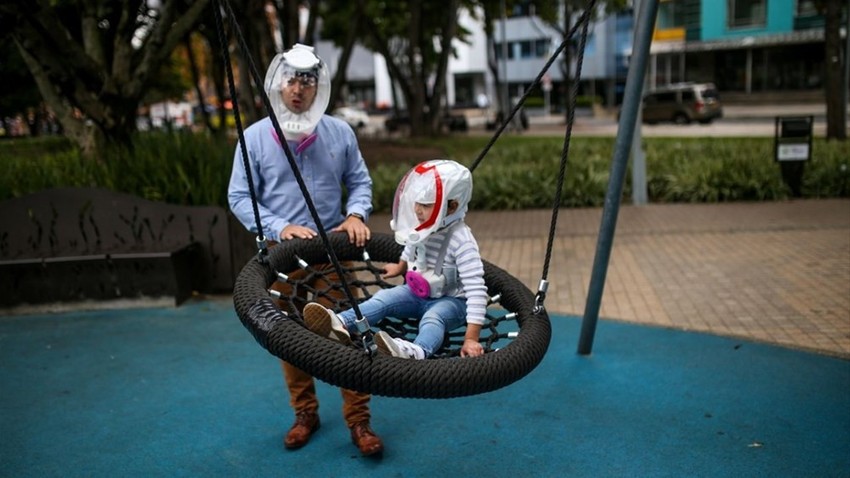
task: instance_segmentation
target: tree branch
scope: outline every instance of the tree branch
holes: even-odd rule
[[[196,23],[200,15],[207,6],[209,0],[196,0],[187,11],[175,20],[176,12],[179,2],[175,0],[163,1],[160,19],[156,23],[153,31],[144,45],[144,53],[140,62],[133,72],[132,79],[122,87],[123,96],[135,98],[140,97],[151,78],[158,68],[162,61],[166,59]]]

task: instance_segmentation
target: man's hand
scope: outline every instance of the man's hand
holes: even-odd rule
[[[332,232],[346,232],[349,237],[349,241],[359,247],[363,247],[371,238],[371,231],[362,219],[353,215],[349,215],[342,224],[332,230]]]
[[[308,227],[299,225],[289,224],[280,232],[280,240],[290,240],[296,238],[307,239],[311,239],[317,236],[317,232]]]

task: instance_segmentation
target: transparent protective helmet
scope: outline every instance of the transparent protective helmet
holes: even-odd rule
[[[291,49],[277,55],[272,60],[266,74],[264,82],[264,89],[268,96],[275,115],[287,140],[298,141],[312,133],[328,106],[331,90],[329,73],[326,65],[314,52],[314,47],[296,43]],[[301,82],[302,88],[315,86],[316,90],[315,98],[309,108],[300,113],[293,112],[286,106],[283,96],[283,88],[295,81]]]
[[[433,233],[465,217],[472,192],[472,177],[470,171],[464,166],[454,161],[441,159],[423,162],[408,171],[399,184],[394,197],[391,226],[395,234],[396,241],[400,244],[420,244]],[[435,204],[428,217],[417,218],[416,203],[426,205]],[[448,215],[448,204],[451,199],[457,201],[459,207]]]

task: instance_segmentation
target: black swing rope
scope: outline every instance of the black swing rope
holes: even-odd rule
[[[543,268],[534,305],[534,312],[538,313],[544,310],[544,303],[548,286],[548,275],[559,211],[562,198],[563,183],[565,182],[570,143],[574,121],[577,92],[580,81],[587,35],[591,16],[595,9],[597,0],[589,0],[587,7],[556,50],[551,55],[536,77],[524,92],[509,114],[473,162],[470,168],[471,173],[475,170],[536,87],[540,84],[543,77],[563,50],[568,47],[578,27],[582,27],[576,63],[576,77],[572,84],[568,99],[570,106],[561,158],[555,197],[553,202],[551,219]]]
[[[259,255],[242,269],[234,287],[234,305],[241,321],[263,347],[274,355],[326,382],[345,388],[380,395],[414,398],[448,398],[488,392],[515,382],[531,371],[543,358],[551,337],[551,327],[542,303],[545,289],[535,299],[527,287],[502,269],[484,260],[485,278],[491,303],[500,303],[510,313],[496,318],[488,312],[490,336],[482,339],[488,354],[474,359],[405,360],[373,354],[320,337],[302,326],[299,315],[281,311],[269,294],[268,285],[287,276],[274,271],[306,270],[311,278],[320,272],[310,268],[310,264],[325,264],[331,260],[341,282],[322,290],[309,291],[316,296],[327,295],[327,291],[343,289],[348,297],[344,304],[354,308],[359,321],[362,317],[350,286],[358,287],[366,298],[371,296],[371,288],[392,286],[380,280],[380,271],[371,261],[396,262],[402,249],[389,234],[374,234],[364,250],[350,244],[345,233],[326,235],[287,143],[281,144],[322,238],[322,242],[294,239],[268,250],[265,246],[239,112],[235,110],[239,139],[257,222]],[[222,49],[226,59],[231,94],[237,109],[236,94],[222,19],[222,11],[232,20],[234,16],[227,0],[213,0]],[[524,94],[471,169],[475,168],[515,114],[557,56],[566,46],[566,40],[552,56],[534,82]],[[373,280],[356,278],[348,285],[339,258],[346,261],[361,260],[367,264],[355,271],[372,273]],[[231,23],[257,85],[263,84],[237,24]],[[590,11],[597,0],[590,0],[590,6],[568,36],[573,36],[579,24],[584,24],[578,63],[580,73]],[[573,118],[571,113],[567,130],[555,210],[559,204]],[[522,333],[503,334],[495,330],[496,324],[506,319],[517,321]],[[262,98],[276,132],[284,138],[264,90],[260,88]],[[509,335],[513,340],[506,347],[496,349],[493,344]],[[402,322],[397,331],[409,331],[412,322]],[[547,258],[547,271],[554,231],[553,226]],[[570,100],[574,107],[577,78]],[[553,225],[557,215],[556,210],[553,214]]]
[[[240,28],[233,22],[233,30],[248,64],[251,75],[257,85],[263,103],[282,146],[286,157],[304,198],[309,211],[317,227],[318,232],[327,251],[330,260],[337,274],[343,290],[354,310],[359,323],[363,323],[363,316],[348,286],[342,266],[332,246],[298,167],[275,114],[264,88],[260,87],[263,83],[249,50]],[[244,131],[239,114],[238,104],[229,51],[221,17],[222,13],[218,5],[223,5],[228,18],[235,19],[229,0],[222,0],[213,3],[221,47],[225,62],[228,79],[243,162],[250,191],[254,215],[258,232],[257,243],[260,250],[258,256],[259,261],[265,263],[267,256],[267,238],[264,238],[246,145],[244,139]],[[365,331],[362,337],[366,349],[370,354],[376,351],[370,331]]]

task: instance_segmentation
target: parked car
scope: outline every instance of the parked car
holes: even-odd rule
[[[642,115],[643,121],[650,124],[658,122],[669,121],[678,124],[687,124],[693,121],[707,124],[718,118],[722,117],[722,107],[717,89],[713,83],[679,83],[652,90],[644,95],[642,105]]]
[[[406,110],[402,110],[397,113],[390,113],[385,120],[385,127],[388,132],[394,132],[404,128],[409,128],[410,124],[410,119],[409,114]],[[465,116],[461,114],[453,114],[445,112],[441,120],[441,127],[450,131],[468,131],[468,123]]]
[[[333,110],[332,115],[347,122],[356,132],[368,126],[370,121],[369,115],[365,111],[355,107],[349,106],[340,107]]]

